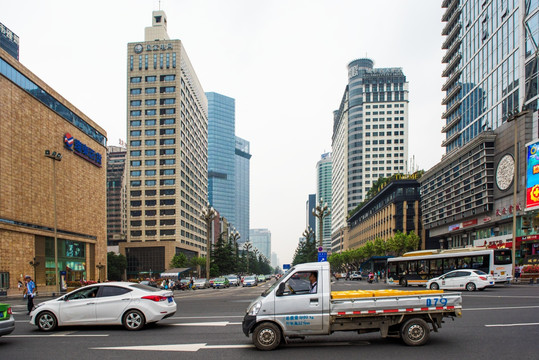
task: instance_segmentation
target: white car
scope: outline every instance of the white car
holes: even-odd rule
[[[459,269],[451,271],[441,276],[431,279],[427,282],[426,287],[433,290],[442,289],[465,289],[468,291],[483,290],[487,287],[494,285],[494,280],[492,276],[480,270]]]
[[[257,286],[257,278],[254,276],[246,276],[244,279],[242,286],[243,287],[248,287]]]
[[[31,313],[30,323],[37,326],[41,331],[53,331],[57,326],[76,325],[122,325],[128,330],[139,330],[146,324],[155,322],[174,315],[177,309],[177,305],[170,290],[162,290],[152,287],[136,283],[124,282],[110,282],[90,285],[78,289],[58,298],[37,304]]]

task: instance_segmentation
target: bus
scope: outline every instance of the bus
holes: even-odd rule
[[[481,270],[493,276],[496,283],[502,283],[512,281],[512,254],[510,249],[463,248],[465,249],[437,250],[425,250],[406,253],[400,257],[388,258],[387,263],[386,282],[390,285],[400,285],[405,287],[414,285],[423,286],[432,278],[440,276],[447,272],[457,269],[476,269]]]

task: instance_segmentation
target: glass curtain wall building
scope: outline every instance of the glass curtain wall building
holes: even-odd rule
[[[238,241],[238,243],[248,242],[250,235],[250,160],[251,156],[250,151],[250,142],[239,137],[235,137],[235,205],[236,216],[235,217],[235,224],[236,230],[240,233],[241,237]]]
[[[320,200],[327,204],[330,209],[332,208],[332,170],[333,162],[331,153],[326,153],[321,155],[321,160],[316,164],[317,182],[317,190],[316,197],[317,197],[315,206],[319,204]],[[332,213],[323,218],[323,226],[322,243],[325,250],[330,252],[331,246],[331,221]],[[320,223],[318,219],[316,219],[316,228],[315,232],[319,235],[316,239],[318,245],[320,230]]]
[[[250,240],[254,248],[258,249],[259,252],[269,260],[271,261],[271,232],[267,229],[250,229]]]
[[[450,153],[470,142],[481,132],[498,128],[506,121],[510,112],[521,110],[523,104],[535,111],[538,107],[538,84],[537,47],[539,40],[539,2],[535,0],[509,0],[483,1],[443,0],[442,6],[446,10],[441,20],[445,23],[442,33],[445,37],[442,47],[446,51],[441,63],[446,64],[442,76],[447,79],[441,89],[446,92],[442,103],[446,108],[442,116],[444,123],[442,130],[446,137],[441,146],[446,148],[446,153]]]
[[[236,142],[235,135],[235,99],[213,92],[207,92],[206,96],[208,100],[208,201],[214,208],[218,210],[221,216],[225,217],[232,226],[236,226],[235,166],[236,166],[235,157]]]
[[[126,188],[125,167],[127,149],[116,146],[108,146],[107,149],[107,246],[116,246],[120,241],[125,241],[127,225],[126,206]]]

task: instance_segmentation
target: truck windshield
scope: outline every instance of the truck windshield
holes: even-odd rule
[[[278,281],[277,281],[269,288],[262,293],[261,296],[265,297],[275,288],[287,277],[283,275],[283,277],[282,275]],[[294,269],[293,267],[288,273],[292,272]]]

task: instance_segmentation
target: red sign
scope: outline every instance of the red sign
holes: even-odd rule
[[[467,227],[475,225],[479,222],[478,221],[477,219],[472,219],[474,220],[471,220],[463,222],[463,226],[464,228]]]

